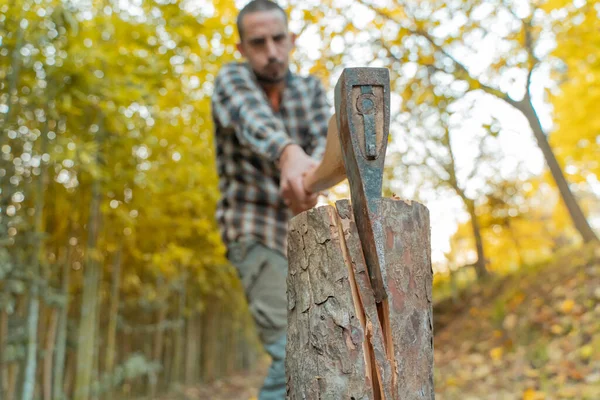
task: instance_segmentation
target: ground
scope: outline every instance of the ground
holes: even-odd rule
[[[202,385],[182,388],[173,392],[167,396],[161,397],[161,400],[252,400],[257,400],[258,390],[266,373],[266,369],[262,365],[254,371],[238,375],[225,379],[217,381],[209,385]]]

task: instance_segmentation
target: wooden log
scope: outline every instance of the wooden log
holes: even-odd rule
[[[291,400],[300,399],[396,399],[409,400],[434,399],[433,370],[432,278],[429,214],[426,207],[418,203],[392,199],[382,199],[379,208],[385,243],[379,243],[384,249],[385,262],[382,269],[387,299],[376,304],[370,283],[363,252],[349,202],[345,200],[336,203],[336,207],[324,206],[307,211],[293,218],[289,223],[288,326],[286,369],[288,383],[287,398]]]

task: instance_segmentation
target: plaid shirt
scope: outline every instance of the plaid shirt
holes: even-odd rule
[[[312,75],[304,77],[289,72],[278,112],[274,111],[247,63],[230,63],[223,67],[216,78],[212,102],[212,113],[215,130],[215,139],[217,158],[217,167],[221,197],[217,205],[217,218],[223,239],[226,244],[243,237],[254,237],[271,249],[287,254],[287,224],[292,214],[279,195],[280,174],[276,164],[284,147],[292,143],[298,144],[313,158],[320,159],[324,151],[330,108],[321,82]]]

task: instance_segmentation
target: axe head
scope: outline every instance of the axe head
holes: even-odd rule
[[[335,110],[339,137],[346,174],[350,188],[352,207],[370,278],[376,301],[380,302],[387,297],[384,281],[385,277],[385,266],[383,250],[383,234],[379,220],[378,210],[382,194],[383,172],[389,132],[389,123],[390,89],[389,70],[385,68],[345,68],[338,81],[335,90]]]

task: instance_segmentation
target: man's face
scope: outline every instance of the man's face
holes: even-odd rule
[[[285,19],[280,10],[270,10],[253,12],[245,15],[242,20],[242,40],[237,47],[240,52],[248,61],[258,78],[265,83],[277,83],[282,81],[287,73],[289,62],[289,54],[293,47],[295,39],[294,35],[289,33],[286,24]]]

